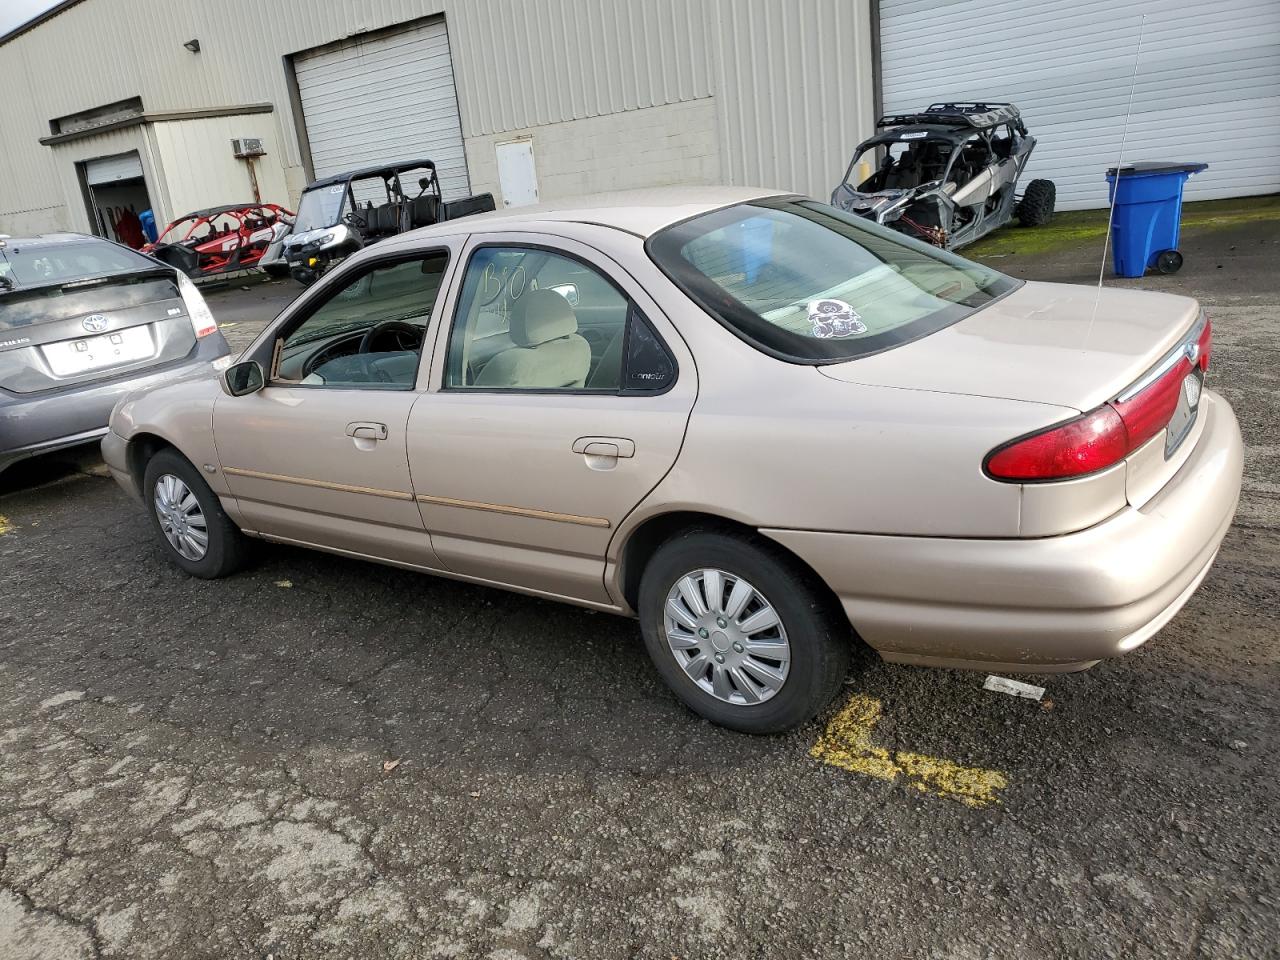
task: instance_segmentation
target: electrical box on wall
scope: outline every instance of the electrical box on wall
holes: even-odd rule
[[[262,140],[258,138],[238,138],[231,140],[234,156],[238,158],[256,157],[265,155]]]

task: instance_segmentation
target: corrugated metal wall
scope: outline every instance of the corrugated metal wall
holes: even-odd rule
[[[1197,200],[1280,190],[1280,3],[1275,0],[1217,0],[1213,3],[1157,4],[1149,0],[1088,0],[1069,4],[1056,0],[880,0],[884,106],[889,111],[917,108],[942,99],[1011,99],[1023,110],[1029,129],[1040,140],[1026,174],[1055,180],[1060,208],[1099,207],[1108,203],[1104,171],[1117,162],[1142,14],[1147,14],[1124,159],[1209,161],[1210,170],[1188,182],[1187,197]]]
[[[868,0],[803,0],[781,3],[771,0],[714,0],[705,7],[709,30],[715,44],[723,171],[730,183],[785,188],[826,200],[841,177],[857,143],[868,135],[874,122],[871,77],[871,20]]]
[[[262,139],[267,155],[254,160],[261,201],[288,205],[290,199],[281,160],[278,128],[273,114],[247,115],[156,123],[153,128],[156,147],[163,170],[167,193],[161,218],[165,222],[194,210],[225,204],[243,202],[252,197],[246,164],[231,153],[230,141],[237,137],[257,137]],[[210,152],[208,145],[219,144],[219,149]],[[153,203],[160,203],[162,198],[152,197]]]
[[[19,210],[47,210],[50,217],[78,202],[49,179],[50,150],[35,142],[50,133],[49,120],[138,95],[149,112],[273,102],[280,136],[276,148],[295,195],[303,180],[284,57],[352,36],[441,13],[446,15],[464,134],[467,138],[714,97],[725,178],[733,182],[775,185],[825,197],[837,179],[856,141],[868,131],[871,106],[869,0],[270,0],[219,0],[216,6],[167,0],[86,0],[0,47],[0,67],[8,85],[0,103],[1,217]],[[181,44],[197,37],[202,51],[191,55]]]
[[[465,0],[448,4],[447,13],[466,136],[476,136],[702,98],[713,94],[712,54],[701,0],[521,0]]]

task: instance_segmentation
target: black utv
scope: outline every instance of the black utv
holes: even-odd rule
[[[972,242],[1017,217],[1025,227],[1046,224],[1054,212],[1056,189],[1052,180],[1033,179],[1020,196],[1016,187],[1035,145],[1013,103],[935,103],[918,113],[887,115],[877,122],[877,134],[858,146],[841,183],[831,194],[832,205],[943,248],[953,249]]]
[[[283,258],[288,263],[290,275],[303,284],[313,283],[328,267],[367,245],[412,229],[495,209],[494,197],[489,193],[443,202],[435,163],[429,160],[411,160],[346,172],[314,181],[303,190],[292,232],[284,241]]]

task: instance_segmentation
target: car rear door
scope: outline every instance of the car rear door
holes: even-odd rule
[[[430,388],[410,414],[408,455],[415,493],[435,550],[447,568],[459,574],[594,603],[612,603],[604,585],[605,551],[619,523],[674,466],[698,389],[693,359],[678,333],[642,288],[615,262],[588,245],[565,238],[511,232],[471,238],[439,328]],[[581,381],[569,386],[529,375],[523,383],[495,383],[469,359],[472,332],[487,340],[502,334],[493,332],[529,293],[566,297],[577,329],[551,341],[552,349],[575,355],[584,366],[560,376]],[[507,350],[480,350],[485,362],[518,370],[522,349],[538,353],[542,346],[521,347],[531,336],[506,336]],[[522,264],[511,251],[532,253]]]

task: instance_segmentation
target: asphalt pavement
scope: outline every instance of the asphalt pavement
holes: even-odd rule
[[[1210,574],[1183,612],[1141,650],[1082,674],[1029,679],[1048,688],[1041,703],[982,690],[983,675],[892,666],[862,655],[832,711],[792,735],[764,738],[729,733],[690,716],[656,679],[632,621],[297,549],[262,545],[250,570],[218,583],[189,579],[165,560],[141,512],[81,452],[25,465],[0,481],[0,960],[39,958],[663,958],[1266,958],[1280,955],[1280,398],[1280,221],[1267,220],[1187,231],[1181,275],[1112,282],[1199,295],[1216,324],[1211,384],[1236,406],[1248,446],[1241,511]],[[243,346],[298,289],[287,281],[209,293],[232,342]],[[999,252],[988,262],[1021,276],[1089,281],[1099,250],[1073,247],[1030,256]]]

